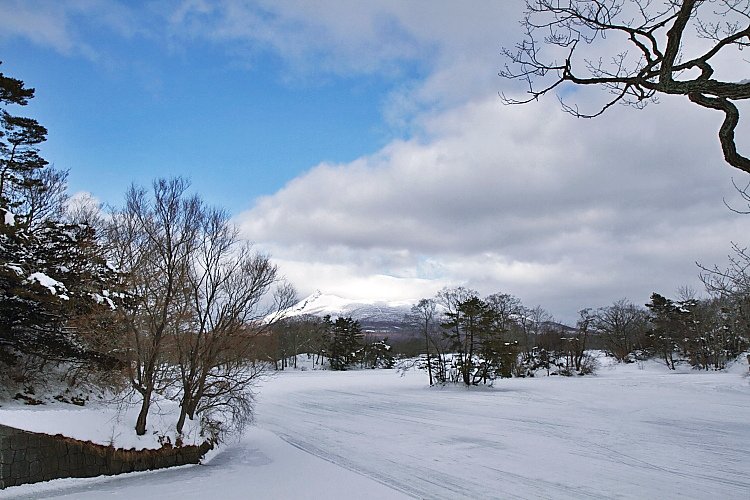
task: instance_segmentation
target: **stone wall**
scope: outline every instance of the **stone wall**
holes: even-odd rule
[[[6,426],[0,425],[0,489],[18,485],[68,477],[91,477],[164,468],[173,466],[198,463],[208,450],[213,447],[209,442],[198,446],[166,447],[156,450],[124,450],[69,438],[59,435],[54,436],[26,431]]]

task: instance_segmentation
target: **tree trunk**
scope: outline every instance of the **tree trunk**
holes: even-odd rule
[[[147,389],[144,394],[142,403],[141,408],[139,414],[137,418],[135,429],[137,435],[141,436],[146,433],[146,428],[147,416],[149,411],[151,400],[152,389]]]
[[[426,347],[427,365],[428,369],[429,381],[430,386],[433,386],[433,379],[431,367],[431,362],[429,350],[429,337],[427,333],[426,332],[425,338],[426,336]]]
[[[182,433],[184,426],[187,414],[187,413],[184,407],[180,407],[180,413],[176,426],[176,431],[178,435]]]

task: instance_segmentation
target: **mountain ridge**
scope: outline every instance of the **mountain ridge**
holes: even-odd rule
[[[404,329],[404,318],[410,312],[412,307],[417,301],[402,300],[400,301],[349,299],[333,294],[328,294],[317,290],[281,313],[286,317],[293,317],[307,315],[322,317],[328,315],[333,318],[340,317],[349,317],[360,322],[364,332],[391,335],[402,333]]]
[[[298,316],[308,314],[321,317],[326,315],[335,316],[350,316],[356,320],[364,320],[376,317],[403,320],[404,316],[410,312],[411,308],[417,301],[402,300],[398,301],[355,299],[349,299],[333,294],[329,294],[316,290],[315,292],[299,301],[294,305],[282,312],[287,317]]]

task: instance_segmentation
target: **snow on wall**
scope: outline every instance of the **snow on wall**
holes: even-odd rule
[[[0,425],[0,489],[54,479],[72,477],[94,477],[102,475],[111,475],[128,472],[159,469],[174,466],[199,463],[200,459],[214,446],[207,442],[199,446],[167,447],[156,450],[124,450],[69,438],[59,435],[52,436],[47,434],[35,433]]]

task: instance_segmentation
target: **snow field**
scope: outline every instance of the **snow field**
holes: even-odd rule
[[[750,442],[750,384],[739,373],[668,373],[664,367],[651,364],[641,371],[636,365],[605,368],[596,377],[514,379],[497,381],[495,388],[427,388],[425,375],[414,371],[403,378],[387,371],[287,373],[262,387],[257,422],[296,446],[420,498],[735,498],[750,499],[750,461],[746,460]]]
[[[597,376],[568,378],[549,377],[499,380],[494,388],[427,387],[425,373],[411,371],[401,378],[395,370],[329,371],[285,371],[265,382],[259,392],[256,423],[242,439],[217,451],[206,465],[96,479],[68,479],[1,490],[0,498],[268,498],[385,499],[406,497],[445,499],[526,498],[530,499],[643,498],[750,499],[750,383],[744,363],[727,373],[672,373],[654,363],[602,367]]]

